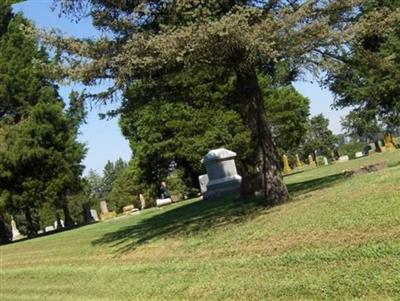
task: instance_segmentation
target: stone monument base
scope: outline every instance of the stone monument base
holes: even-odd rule
[[[114,211],[110,211],[112,212],[101,213],[100,215],[100,219],[103,221],[111,219],[116,217],[116,212]]]
[[[231,194],[235,194],[240,192],[241,181],[242,179],[239,175],[235,175],[233,176],[224,178],[213,181],[210,181],[207,186],[207,191],[203,193],[203,199],[214,199],[225,196]]]
[[[171,198],[167,198],[165,199],[157,199],[156,202],[157,206],[159,207],[171,204],[172,203],[172,199]]]

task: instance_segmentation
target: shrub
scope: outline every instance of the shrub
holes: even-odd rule
[[[341,156],[345,155],[349,156],[350,159],[354,159],[355,157],[355,153],[360,151],[362,152],[365,145],[364,143],[356,141],[351,141],[350,143],[344,144],[339,147],[339,153]]]

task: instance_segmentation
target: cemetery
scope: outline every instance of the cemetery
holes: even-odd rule
[[[0,0],[0,301],[225,300],[400,300],[400,59],[400,2],[383,0],[332,1],[276,0],[236,1],[218,0],[136,1],[116,0]]]
[[[242,202],[230,197],[206,201],[197,199],[178,202],[162,209],[150,208],[137,215],[130,215],[126,218],[97,223],[66,232],[1,246],[0,277],[2,281],[1,300],[43,300],[43,295],[49,300],[105,300],[228,299],[303,299],[310,295],[315,299],[341,300],[361,296],[366,299],[377,300],[383,298],[396,299],[399,293],[398,252],[400,248],[398,237],[400,204],[397,186],[400,181],[400,151],[396,150],[331,165],[314,167],[305,166],[305,171],[284,178],[294,199],[286,204],[266,210],[259,198]],[[382,162],[385,168],[373,172],[360,174],[356,178],[343,175],[344,170],[353,170]]]

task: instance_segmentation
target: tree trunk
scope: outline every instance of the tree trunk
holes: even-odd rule
[[[74,222],[70,214],[69,208],[67,203],[65,201],[63,205],[63,207],[64,219],[64,225],[66,228],[70,228],[74,226]]]
[[[34,237],[37,235],[37,230],[34,223],[31,212],[29,208],[28,208],[24,210],[24,213],[27,225],[27,233],[26,233],[29,238]]]
[[[6,224],[0,215],[0,245],[3,244],[9,243],[11,241],[10,238],[10,232],[6,225]]]
[[[256,167],[262,176],[262,188],[266,201],[267,205],[275,205],[280,204],[288,200],[289,196],[287,189],[282,177],[279,158],[277,152],[267,120],[264,106],[262,93],[258,83],[258,79],[255,70],[245,71],[241,70],[236,72],[237,78],[237,91],[239,94],[239,102],[242,118],[246,121],[251,133],[251,143],[255,150],[254,154],[255,158],[249,158],[249,161],[255,161]],[[242,185],[246,187],[254,187],[254,184],[247,183],[250,179],[245,175]]]

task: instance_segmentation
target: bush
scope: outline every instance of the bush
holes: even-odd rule
[[[167,177],[167,186],[171,194],[172,195],[176,195],[178,199],[179,200],[183,199],[189,195],[190,194],[190,190],[186,185],[183,179],[184,174],[185,173],[181,170],[178,169],[173,172]]]
[[[355,141],[352,141],[339,147],[339,154],[342,156],[346,155],[349,156],[350,159],[354,159],[355,157],[355,153],[358,152],[362,152],[365,145],[364,143]]]

